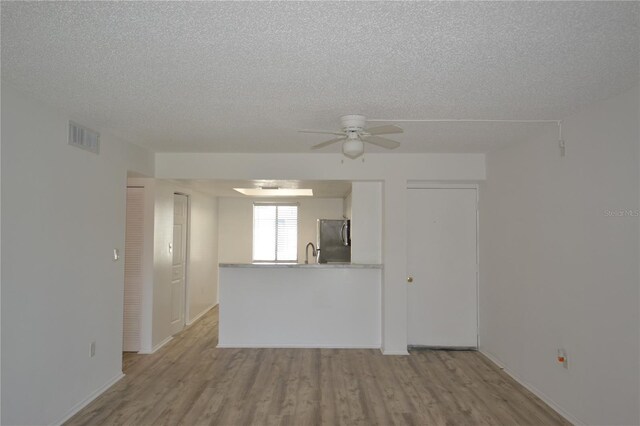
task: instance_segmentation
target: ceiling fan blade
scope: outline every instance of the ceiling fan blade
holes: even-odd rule
[[[399,142],[389,139],[377,136],[362,136],[361,139],[366,142],[389,149],[394,149],[400,146]]]
[[[318,149],[329,145],[346,139],[346,136],[342,136],[344,137],[335,138],[315,145],[310,148],[312,149]]]
[[[320,131],[313,130],[298,130],[298,132],[302,133],[321,134],[328,134],[333,135],[343,136],[347,135],[343,132]]]
[[[381,125],[383,126],[378,126],[370,128],[364,129],[365,132],[371,135],[394,134],[399,133],[403,133],[403,129],[395,125]]]

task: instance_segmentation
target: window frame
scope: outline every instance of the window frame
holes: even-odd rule
[[[298,248],[299,226],[299,202],[253,202],[252,207],[252,263],[260,264],[261,263],[272,264],[276,263],[283,264],[298,264]],[[271,206],[275,207],[275,252],[275,260],[257,260],[254,258],[255,234],[255,207],[264,207],[266,206]],[[289,260],[278,260],[278,206],[292,206],[296,207],[296,230],[295,259]]]

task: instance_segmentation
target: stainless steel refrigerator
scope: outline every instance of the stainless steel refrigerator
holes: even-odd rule
[[[351,263],[351,257],[350,220],[340,220],[318,219],[317,224],[317,235],[318,263],[331,263],[335,262],[342,263]]]

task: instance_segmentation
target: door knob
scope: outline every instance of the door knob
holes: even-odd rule
[[[409,283],[413,283],[413,277],[409,276],[408,278],[407,276],[407,282]]]

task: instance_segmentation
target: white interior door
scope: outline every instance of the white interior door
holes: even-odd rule
[[[172,270],[171,297],[171,327],[172,335],[182,330],[185,324],[185,301],[186,279],[187,230],[188,226],[188,200],[187,196],[180,194],[174,194],[174,217],[173,236],[172,251],[173,255]]]
[[[413,280],[408,286],[408,344],[414,346],[455,347],[477,347],[477,198],[476,189],[407,189],[408,217],[408,274]]]
[[[142,298],[143,264],[144,230],[144,187],[127,187],[126,216],[125,250],[124,263],[124,298],[123,321],[123,351],[130,352],[138,352],[140,348],[141,306]]]

